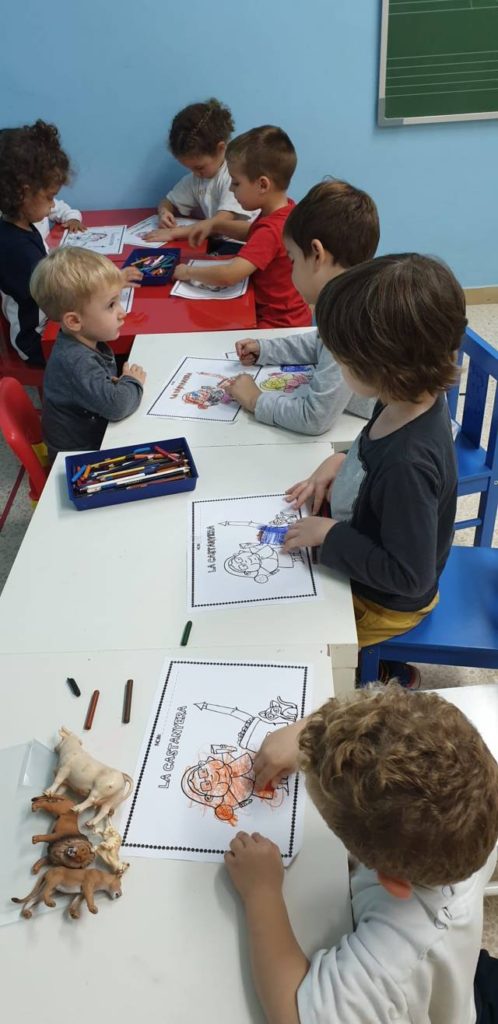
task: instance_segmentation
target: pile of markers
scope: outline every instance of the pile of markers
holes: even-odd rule
[[[71,480],[74,494],[78,496],[88,496],[106,490],[118,490],[139,487],[146,487],[159,482],[171,482],[185,479],[191,475],[191,467],[184,452],[174,452],[166,450],[157,445],[139,447],[124,455],[109,457],[99,462],[77,466]]]
[[[147,276],[156,277],[163,277],[170,273],[172,266],[176,261],[176,255],[164,252],[158,256],[152,255],[144,256],[133,261],[130,265],[135,267]]]

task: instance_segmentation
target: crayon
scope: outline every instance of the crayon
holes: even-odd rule
[[[86,730],[90,730],[92,726],[96,708],[99,698],[100,694],[100,690],[94,690],[90,701],[85,719],[83,728]]]
[[[180,646],[187,646],[189,638],[193,623],[189,620],[186,624],[182,636]]]
[[[123,724],[129,724],[131,715],[131,710],[133,687],[133,679],[128,679],[126,683],[124,697],[124,701],[122,719]]]
[[[81,696],[81,691],[74,678],[70,677],[67,677],[66,681],[73,694],[78,697]]]

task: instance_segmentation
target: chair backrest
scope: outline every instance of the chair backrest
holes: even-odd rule
[[[475,332],[467,328],[463,337],[459,355],[460,366],[466,354],[469,358],[469,364],[461,427],[462,432],[470,443],[477,449],[482,443],[483,424],[490,377],[498,382],[498,350],[491,346]],[[489,469],[498,466],[498,387],[492,408],[490,431],[487,445],[485,462]],[[448,402],[452,417],[457,419],[457,406],[459,390],[458,384],[448,394]]]
[[[41,418],[39,412],[34,406],[21,384],[15,378],[3,377],[0,381],[0,429],[7,443],[24,466],[30,478],[30,495],[34,501],[39,499],[49,472],[41,463],[32,446],[42,444]]]

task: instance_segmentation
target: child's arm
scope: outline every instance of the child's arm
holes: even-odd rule
[[[70,208],[70,206],[62,200],[55,198],[50,212],[49,219],[61,224],[71,232],[76,232],[84,229],[81,212],[79,210]]]
[[[211,218],[199,221],[195,226],[191,226],[188,238],[191,246],[196,247],[202,244],[205,239],[211,235],[225,235],[232,239],[243,242],[247,240],[248,233],[251,225],[251,221],[247,219],[237,218],[236,214],[224,210],[220,210]]]
[[[71,396],[72,402],[112,422],[121,420],[132,414],[138,407],[142,399],[143,387],[146,377],[145,371],[138,365],[125,363],[121,377],[111,379],[105,369],[95,360],[88,360],[84,354],[74,364],[71,375]]]
[[[297,992],[309,969],[309,962],[296,940],[290,924],[282,893],[283,878],[284,874],[280,852],[275,844],[256,833],[251,836],[240,831],[230,845],[230,852],[225,854],[225,863],[233,883],[240,895],[244,905],[248,929],[252,971],[256,989],[269,1024],[300,1024],[297,1006]]]
[[[172,203],[165,197],[158,205],[158,210],[159,228],[173,228],[176,226],[175,213],[175,209]]]
[[[190,281],[199,281],[203,283],[224,287],[238,283],[255,272],[256,266],[244,258],[237,256],[232,260],[219,263],[201,268],[189,266],[181,263],[175,268],[174,275],[175,280]]]

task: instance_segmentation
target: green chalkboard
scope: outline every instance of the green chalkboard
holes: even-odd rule
[[[454,120],[498,118],[498,0],[383,0],[379,89],[379,124],[383,126]]]

